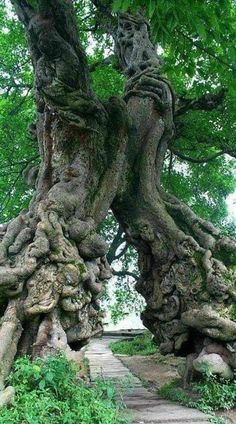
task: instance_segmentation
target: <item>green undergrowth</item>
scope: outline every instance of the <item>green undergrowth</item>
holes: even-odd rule
[[[229,410],[236,407],[236,381],[231,381],[219,379],[215,376],[207,374],[202,381],[192,384],[188,392],[182,389],[179,385],[179,381],[175,381],[169,384],[164,385],[159,391],[159,395],[163,397],[180,403],[186,406],[196,408],[204,412],[212,415],[211,422],[217,424],[222,424],[227,422],[222,418],[214,416],[215,411]]]
[[[16,397],[13,405],[9,407],[5,407],[0,410],[0,424],[114,424],[127,424],[128,422],[123,413],[123,407],[122,402],[117,401],[117,391],[111,382],[101,379],[96,381],[91,387],[77,378],[78,368],[73,362],[67,360],[64,356],[59,355],[48,357],[46,360],[38,359],[33,362],[27,357],[20,358],[16,362],[8,380],[8,384],[14,386],[16,390]]]
[[[113,353],[118,354],[123,354],[132,356],[135,355],[143,355],[143,356],[155,354],[157,352],[158,348],[157,346],[152,339],[152,334],[146,331],[142,334],[137,336],[130,340],[123,340],[110,343],[110,347]]]

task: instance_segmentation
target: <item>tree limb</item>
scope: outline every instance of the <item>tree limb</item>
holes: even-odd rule
[[[115,271],[114,269],[112,270],[114,275],[122,277],[122,276],[126,277],[124,276],[129,276],[135,279],[136,280],[140,279],[139,278],[139,276],[133,272],[131,272],[127,270]]]
[[[168,176],[170,177],[173,164],[173,153],[170,149],[170,156],[168,168]]]
[[[25,102],[27,100],[31,90],[32,90],[33,87],[29,87],[25,95],[24,96],[20,101],[14,108],[10,110],[8,114],[11,116],[13,116],[17,114],[21,108],[21,107]]]
[[[120,253],[115,256],[114,260],[118,260],[119,259],[124,255],[128,248],[128,244],[126,243],[124,247],[121,251]],[[123,240],[124,242],[124,239]]]
[[[116,18],[112,15],[111,11],[112,1],[108,0],[91,0],[91,2],[95,7],[97,11],[96,24],[96,25],[105,30],[106,33],[110,35],[114,35],[114,30],[117,26],[117,22]]]
[[[180,105],[182,102],[182,105],[175,112],[175,117],[177,117],[184,114],[190,110],[200,110],[209,111],[213,110],[219,106],[223,102],[225,95],[226,91],[223,87],[218,93],[214,94],[208,94],[210,93],[205,94],[197,99],[190,99],[180,98]]]
[[[180,30],[176,30],[176,32],[186,39],[193,45],[217,61],[231,70],[234,71],[234,67],[229,64],[228,62],[224,61],[221,57],[217,56],[211,51],[207,48],[202,45],[200,41],[196,40],[193,40],[190,36],[186,34],[182,31]]]
[[[176,150],[172,148],[171,147],[171,152],[178,157],[183,160],[185,160],[189,162],[198,164],[205,163],[209,162],[224,154],[226,152],[222,151],[218,152],[214,154],[211,156],[203,158],[200,159],[187,156]]]
[[[115,60],[115,56],[112,54],[107,57],[97,61],[90,65],[89,66],[89,70],[90,72],[94,72],[98,67],[103,66],[110,65],[114,65]],[[118,64],[115,64],[115,69],[119,69]]]
[[[107,254],[107,259],[109,264],[111,264],[116,259],[116,252],[119,247],[124,241],[123,236],[122,238],[123,232],[123,230],[120,225],[115,236],[110,246],[110,248]]]
[[[57,78],[68,85],[72,88],[76,89],[80,88],[84,93],[91,94],[88,67],[85,53],[79,39],[73,6],[71,0],[38,0],[33,7],[28,0],[11,0],[15,8],[19,18],[26,28],[31,48],[31,54],[35,68],[40,62],[40,66],[48,67],[48,63],[54,63],[57,58],[57,69],[61,69],[61,75],[56,75]],[[68,77],[71,72],[72,77],[63,78],[63,71]],[[41,60],[46,58],[42,65]],[[49,70],[45,74],[49,73],[53,73]],[[77,78],[73,76],[76,72]]]
[[[1,165],[1,170],[7,168],[9,168],[21,165],[26,166],[30,163],[36,160],[37,159],[41,158],[39,157],[41,156],[37,155],[27,160],[24,160],[17,162],[10,163],[6,165]]]

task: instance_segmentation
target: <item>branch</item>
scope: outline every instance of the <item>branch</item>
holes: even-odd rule
[[[0,217],[2,213],[3,213],[12,197],[12,192],[21,176],[21,175],[20,171],[17,176],[11,185],[4,197],[1,203],[0,212]]]
[[[176,150],[172,148],[170,148],[171,152],[178,157],[183,160],[185,160],[189,162],[198,164],[205,163],[209,162],[224,154],[226,152],[222,151],[218,152],[211,156],[205,158],[199,159],[187,156]]]
[[[38,156],[36,156],[31,158],[26,161],[22,161],[17,163],[10,164],[9,167],[18,165],[22,164],[23,166],[17,173],[17,175],[7,192],[3,198],[1,202],[0,212],[0,216],[4,211],[8,205],[8,204],[12,197],[12,192],[16,185],[18,181],[22,176],[22,174],[24,170],[28,165],[36,159],[40,157]],[[8,166],[3,166],[0,168],[5,168]]]
[[[82,89],[83,93],[91,94],[88,67],[85,52],[80,42],[78,34],[74,8],[71,0],[39,0],[35,2],[35,6],[31,6],[30,2],[25,0],[11,0],[16,10],[18,17],[25,26],[31,49],[31,54],[38,79],[36,83],[38,89],[42,89],[42,87],[48,85],[45,81],[45,75],[50,75],[50,78],[56,78],[66,85],[73,89]],[[37,70],[36,63],[40,63],[41,68]],[[52,77],[52,68],[54,65],[54,72]],[[50,70],[46,69],[49,65]]]
[[[188,35],[184,33],[184,32],[180,30],[176,30],[177,34],[179,34],[186,39],[193,45],[217,61],[228,68],[232,71],[234,71],[234,67],[227,62],[226,62],[221,58],[218,56],[217,56],[211,51],[207,48],[202,45],[200,41],[194,40]]]
[[[11,116],[13,116],[17,114],[18,114],[18,113],[21,108],[21,107],[25,102],[28,98],[30,92],[33,87],[29,87],[25,95],[20,101],[14,108],[10,110],[8,114]]]
[[[214,94],[205,94],[199,98],[197,99],[189,99],[181,98],[180,96],[180,101],[181,101],[183,105],[178,109],[177,109],[175,113],[175,117],[179,116],[184,114],[190,110],[200,110],[209,111],[213,110],[219,106],[223,101],[225,96],[226,90],[225,88],[222,88],[218,93]]]
[[[118,260],[119,259],[124,255],[128,248],[129,247],[127,243],[126,243],[124,247],[119,254],[115,256],[114,260]],[[123,240],[124,242],[124,239]]]
[[[110,19],[114,18],[112,16],[111,9],[112,1],[108,0],[91,0],[92,3],[100,13],[104,15]]]
[[[139,276],[133,272],[127,271],[129,270],[116,271],[113,269],[112,268],[113,275],[120,276],[120,277],[125,276],[130,276],[136,280],[139,280]]]
[[[118,229],[118,230],[110,246],[110,248],[107,254],[107,259],[109,264],[111,264],[116,258],[116,252],[118,248],[124,241],[123,236],[122,238],[123,232],[123,230],[120,225]]]
[[[96,27],[99,27],[104,30],[107,34],[112,35],[114,35],[114,31],[117,26],[117,21],[116,17],[113,16],[111,11],[112,9],[112,1],[110,0],[91,0],[91,2],[95,7],[97,11],[98,15],[96,18]]]
[[[26,26],[28,26],[29,23],[31,18],[32,18],[34,12],[33,8],[28,1],[24,0],[11,0],[11,4],[12,3],[21,22]]]
[[[7,96],[11,90],[14,89],[18,90],[19,89],[32,89],[33,87],[33,85],[32,84],[22,83],[14,83],[16,82],[12,80],[8,80],[0,79],[1,90],[3,90],[7,92]]]
[[[95,62],[89,66],[89,70],[90,72],[94,72],[98,67],[102,66],[111,65],[115,65],[114,67],[115,69],[119,69],[118,64],[116,64],[114,63],[115,59],[115,56],[112,54],[107,57]]]
[[[172,168],[173,166],[173,153],[171,149],[170,152],[170,158],[168,168],[168,175],[170,178]]]

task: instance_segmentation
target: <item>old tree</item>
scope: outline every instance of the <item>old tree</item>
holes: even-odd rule
[[[208,162],[225,153],[234,157],[233,144],[229,147],[227,138],[215,134],[215,139],[202,141],[206,154],[204,158],[196,157],[197,145],[192,151],[192,156],[181,151],[176,143],[184,126],[180,119],[191,110],[213,111],[225,101],[226,90],[216,84],[214,94],[206,94],[194,99],[178,97],[167,78],[162,75],[162,60],[158,55],[143,1],[136,2],[137,9],[119,10],[120,4],[114,10],[110,1],[92,0],[84,4],[84,14],[92,13],[94,29],[109,36],[114,50],[110,65],[125,76],[125,90],[123,96],[114,96],[105,101],[100,99],[92,89],[90,73],[98,64],[88,65],[85,51],[79,37],[77,13],[82,4],[71,0],[12,0],[15,12],[23,26],[27,37],[34,75],[34,94],[37,121],[29,126],[31,137],[37,141],[41,161],[39,166],[27,167],[24,171],[25,178],[36,187],[30,206],[7,224],[2,225],[2,240],[0,246],[1,325],[0,332],[0,381],[2,387],[16,354],[43,355],[61,350],[69,354],[74,343],[81,345],[102,329],[102,317],[99,311],[99,302],[104,280],[110,277],[111,272],[106,257],[108,245],[97,231],[111,208],[128,241],[137,250],[140,276],[135,288],[145,297],[146,307],[142,315],[144,325],[152,331],[163,353],[175,352],[197,358],[201,351],[219,354],[228,365],[234,366],[233,355],[236,337],[233,305],[236,299],[234,267],[236,263],[236,242],[212,224],[199,216],[188,206],[166,190],[161,182],[162,172],[169,154],[198,163]],[[173,37],[184,35],[187,41],[191,40],[193,49],[202,48],[199,58],[203,58],[207,55],[229,68],[230,64],[222,59],[223,49],[218,48],[219,58],[211,49],[206,51],[200,41],[206,30],[202,23],[197,34],[190,36],[183,23],[177,24],[173,26]],[[150,1],[149,16],[153,25],[166,14],[176,16],[175,2],[160,2]],[[164,3],[173,4],[162,15],[155,7]],[[225,4],[234,13],[232,3],[227,0]],[[222,117],[216,129],[224,125]],[[230,114],[229,106],[225,110],[225,115]]]

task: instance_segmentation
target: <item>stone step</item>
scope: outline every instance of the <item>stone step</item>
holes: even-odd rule
[[[131,415],[132,423],[135,424],[195,424],[193,423],[205,424],[209,423],[207,415],[193,408],[188,408],[162,398],[146,389],[138,378],[132,375],[130,371],[126,368],[118,358],[113,355],[109,348],[110,340],[108,337],[100,339],[93,339],[88,346],[85,355],[89,362],[91,382],[100,377],[109,379],[115,383],[118,387],[120,395],[117,395],[117,399],[122,399],[126,406],[125,414]],[[129,381],[122,388],[122,379]]]

